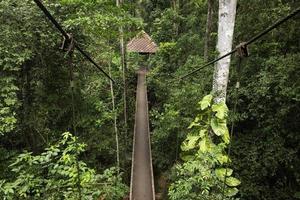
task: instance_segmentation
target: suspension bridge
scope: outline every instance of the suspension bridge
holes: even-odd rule
[[[131,175],[130,192],[130,200],[155,200],[155,196],[154,179],[152,161],[149,125],[148,104],[147,95],[146,76],[147,72],[146,68],[140,68],[137,73],[138,77],[136,95],[136,106],[134,132]],[[300,12],[300,7],[287,16],[279,20],[272,25],[249,40],[239,45],[231,51],[205,64],[185,75],[176,79],[176,81],[182,80],[196,73],[202,69],[211,65],[220,60],[237,52],[242,58],[249,55],[244,55],[248,45],[249,45],[268,33]],[[114,83],[114,81],[91,57],[77,44],[75,39],[65,31],[45,7],[40,0],[33,0],[44,13],[47,17],[61,33],[67,41],[65,42],[73,44],[73,48],[78,50],[82,55],[98,69],[109,79]],[[139,36],[135,38],[135,41],[131,41],[128,45],[133,51],[145,54],[153,53],[157,50],[157,46],[145,32],[142,32],[142,37]]]
[[[146,77],[147,69],[141,69],[137,72],[138,76],[138,79],[136,95],[136,104],[135,123],[134,134],[132,160],[131,184],[130,191],[130,200],[151,200],[155,199],[154,182],[152,164],[151,147],[150,143],[149,124],[148,107],[147,92],[146,81]]]

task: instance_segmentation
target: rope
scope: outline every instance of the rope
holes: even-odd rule
[[[59,31],[64,37],[65,38],[68,40],[70,39],[68,34],[57,21],[50,13],[40,0],[34,0],[34,1],[37,5],[43,12],[46,16],[51,22]],[[79,47],[75,39],[74,42],[74,47],[90,62],[99,70],[109,79],[114,83],[114,80],[98,65],[83,49]]]
[[[277,21],[272,25],[268,28],[261,32],[244,43],[245,46],[247,46],[251,44],[262,37],[285,22],[297,15],[300,11],[300,7],[285,17]],[[220,57],[207,63],[200,67],[186,74],[181,77],[177,78],[177,80],[179,79],[181,80],[196,73],[204,68],[208,67],[209,66],[226,57],[231,55],[237,51],[237,48],[236,48],[231,51]]]

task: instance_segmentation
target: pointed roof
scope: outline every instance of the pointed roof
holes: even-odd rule
[[[158,49],[158,47],[157,45],[152,39],[145,31],[142,31],[136,35],[127,45],[127,50],[130,52],[135,52],[142,53],[151,54],[155,53]]]

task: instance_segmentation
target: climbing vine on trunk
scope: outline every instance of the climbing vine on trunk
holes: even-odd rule
[[[238,193],[237,186],[241,183],[238,179],[232,176],[233,170],[227,167],[231,160],[225,152],[230,142],[229,132],[227,126],[228,109],[225,103],[213,104],[213,95],[206,95],[198,104],[198,113],[195,119],[189,126],[190,132],[181,146],[182,152],[181,157],[184,163],[176,167],[176,173],[175,182],[171,184],[169,191],[169,195],[172,200],[181,199],[221,199],[224,191],[226,198],[231,199]],[[199,195],[200,192],[203,195]]]

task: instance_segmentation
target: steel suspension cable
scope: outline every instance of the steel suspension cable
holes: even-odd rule
[[[295,10],[285,17],[284,17],[277,21],[268,28],[256,35],[244,43],[242,44],[246,46],[247,46],[251,44],[265,35],[282,24],[289,20],[295,16],[300,12],[300,7],[296,9]],[[178,78],[180,79],[184,79],[196,73],[202,69],[207,67],[226,57],[231,55],[236,52],[237,52],[237,48],[234,48],[233,50],[229,52],[224,55],[213,60],[194,70]]]
[[[70,39],[69,35],[62,27],[57,21],[51,14],[43,4],[41,1],[42,0],[33,0],[36,4],[43,12],[46,16],[51,22],[59,31],[64,37],[64,38],[68,40]],[[92,63],[94,67],[95,67],[99,70],[109,79],[114,83],[114,81],[99,65],[76,43],[76,40],[74,44],[75,46],[75,47],[88,61]]]

